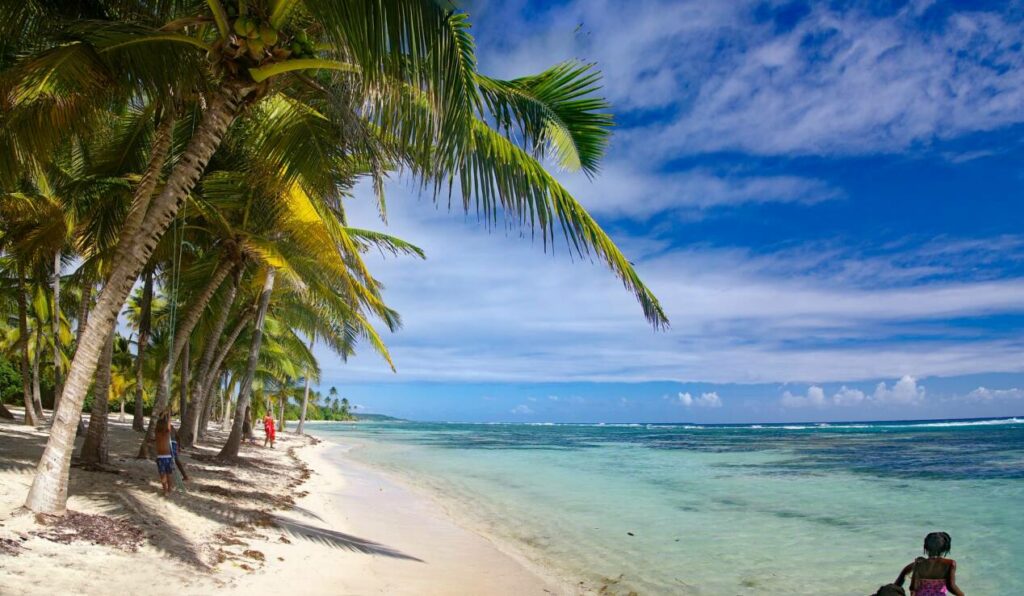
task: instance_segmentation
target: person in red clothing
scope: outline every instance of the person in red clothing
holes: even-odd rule
[[[275,435],[276,431],[276,427],[274,419],[269,412],[264,416],[263,422],[265,433],[265,438],[264,447],[266,447],[268,442],[271,448],[274,448]]]

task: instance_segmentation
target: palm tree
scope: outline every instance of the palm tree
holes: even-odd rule
[[[93,392],[93,403],[85,440],[81,448],[80,457],[84,463],[94,465],[104,465],[109,462],[108,421],[110,389],[111,389],[113,354],[116,332],[112,329],[102,351]]]
[[[133,420],[132,429],[140,432],[145,430],[144,419],[144,371],[145,355],[150,339],[153,305],[153,268],[147,268],[143,274],[143,285],[137,300],[133,298],[129,303],[127,314],[129,321],[138,332],[136,345],[135,382]]]
[[[246,3],[238,16],[229,14],[220,0],[210,0],[198,14],[193,4],[166,3],[144,15],[111,21],[103,1],[76,8],[96,18],[76,26],[74,43],[66,42],[68,9],[28,2],[12,6],[0,34],[24,47],[42,48],[8,68],[16,98],[5,116],[0,141],[19,154],[45,155],[45,148],[65,141],[64,133],[42,134],[31,122],[71,120],[84,130],[113,104],[138,103],[153,107],[161,127],[170,126],[184,105],[195,105],[194,88],[201,91],[205,107],[189,140],[157,193],[159,175],[168,156],[154,140],[105,284],[80,338],[68,375],[61,406],[26,504],[32,511],[63,512],[73,427],[108,333],[135,280],[242,109],[252,104],[241,118],[273,104],[289,106],[276,114],[280,122],[299,119],[344,123],[345,133],[363,134],[362,152],[376,181],[389,169],[404,167],[438,194],[457,178],[467,210],[475,202],[491,224],[501,208],[520,223],[540,228],[546,246],[559,228],[578,251],[594,250],[638,297],[648,319],[657,326],[667,322],[659,304],[604,232],[536,160],[548,154],[562,165],[594,173],[604,148],[610,122],[603,101],[587,98],[596,88],[597,77],[587,66],[563,65],[536,76],[501,82],[477,73],[466,17],[425,0],[338,3],[326,0],[268,0]],[[303,146],[305,138],[266,134],[253,141],[284,161],[283,176],[318,170],[340,158],[333,152]],[[58,94],[66,99],[58,106],[48,100]],[[198,66],[206,59],[214,67],[206,72]],[[13,169],[0,162],[0,175]],[[199,24],[212,19],[214,28]]]

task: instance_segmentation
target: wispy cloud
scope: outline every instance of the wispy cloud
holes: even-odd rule
[[[675,324],[667,333],[653,333],[644,322],[634,301],[600,264],[573,262],[562,248],[553,257],[531,242],[483,231],[475,222],[461,223],[459,218],[398,196],[403,208],[392,210],[389,231],[425,247],[427,262],[371,258],[371,265],[385,285],[387,300],[404,315],[405,328],[388,338],[401,375],[394,378],[369,355],[357,356],[346,368],[345,376],[363,379],[505,380],[510,381],[580,380],[833,381],[1022,370],[1019,337],[965,335],[971,329],[948,326],[949,319],[1024,312],[1024,279],[957,280],[949,275],[938,281],[917,274],[901,277],[901,268],[920,265],[895,262],[868,265],[854,253],[841,253],[826,266],[816,263],[812,249],[803,261],[791,252],[755,255],[743,250],[716,247],[662,248],[636,262],[640,272],[661,299]],[[353,225],[367,225],[375,215],[369,200],[350,209]],[[888,280],[884,284],[864,284],[871,270]]]
[[[823,181],[804,177],[780,175],[769,176],[744,173],[717,173],[701,168],[666,173],[640,169],[625,160],[616,160],[603,170],[594,184],[581,175],[568,178],[566,186],[575,196],[586,197],[588,208],[596,214],[630,218],[642,221],[660,213],[671,211],[692,215],[698,215],[708,210],[766,203],[788,203],[809,205],[843,197],[843,192]]]
[[[974,131],[989,130],[1024,120],[1024,50],[1020,43],[1020,10],[953,10],[938,3],[909,3],[894,13],[881,15],[854,4],[815,4],[804,14],[792,19],[776,5],[754,2],[647,1],[631,3],[629,11],[609,0],[578,0],[544,13],[545,28],[513,26],[522,17],[517,4],[484,3],[479,12],[501,11],[500,23],[507,35],[499,50],[486,57],[485,66],[508,75],[522,74],[550,64],[552,60],[580,56],[600,62],[608,80],[607,91],[621,110],[656,110],[673,114],[673,124],[638,128],[628,135],[630,151],[656,157],[661,152],[742,151],[761,154],[801,154],[894,152]]]

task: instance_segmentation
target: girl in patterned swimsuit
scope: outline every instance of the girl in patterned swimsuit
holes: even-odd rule
[[[913,596],[944,596],[951,594],[958,596],[964,596],[964,592],[958,587],[955,580],[956,561],[944,557],[951,549],[951,537],[945,532],[933,532],[926,536],[924,542],[924,550],[928,557],[919,557],[902,570],[896,581],[896,585],[902,586],[906,575],[911,574],[910,591]]]

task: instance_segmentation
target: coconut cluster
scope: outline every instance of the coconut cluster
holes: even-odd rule
[[[266,51],[273,48],[279,42],[279,32],[269,25],[248,17],[242,17],[234,21],[233,30],[237,37],[236,42],[240,50],[248,53],[251,58],[257,61],[264,57]]]
[[[304,31],[299,31],[294,37],[291,43],[290,48],[291,54],[293,58],[313,58],[315,47],[312,41]]]

